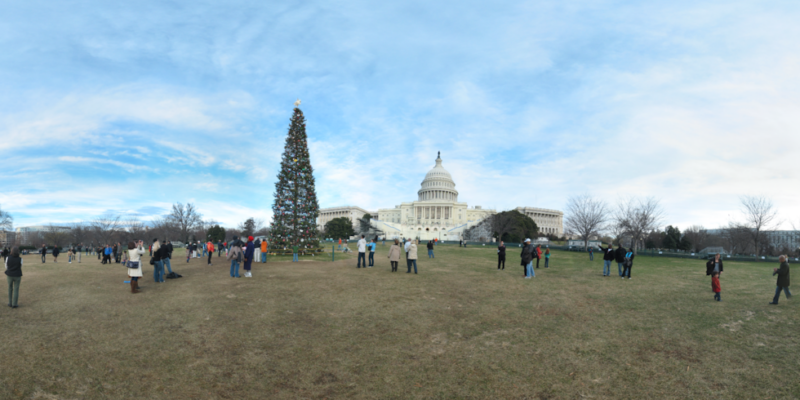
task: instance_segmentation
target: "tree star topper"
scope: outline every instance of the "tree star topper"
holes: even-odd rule
[[[298,99],[294,102],[294,106],[297,107],[301,104],[301,100],[299,99]]]

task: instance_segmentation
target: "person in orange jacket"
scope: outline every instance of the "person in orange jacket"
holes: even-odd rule
[[[267,255],[267,248],[268,244],[266,239],[265,239],[261,241],[261,261],[262,263],[266,263]]]
[[[211,240],[209,240],[206,245],[208,254],[208,265],[212,265],[211,260],[212,256],[214,252],[214,246]]]
[[[533,255],[536,260],[536,266],[535,268],[539,269],[539,262],[541,258],[542,254],[542,249],[541,251],[540,245],[537,245],[533,254]]]

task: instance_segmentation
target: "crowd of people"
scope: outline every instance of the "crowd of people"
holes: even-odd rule
[[[212,265],[212,256],[216,250],[221,258],[223,251],[230,266],[230,277],[240,278],[239,269],[243,268],[245,277],[252,277],[252,262],[267,262],[267,240],[256,240],[250,235],[245,243],[234,235],[232,242],[196,242],[185,245],[187,262],[192,258],[207,257],[208,266]],[[67,248],[68,263],[80,263],[82,254],[96,253],[102,264],[120,263],[127,267],[132,293],[140,293],[139,278],[143,277],[142,258],[146,253],[143,240],[129,242],[124,250],[122,243],[108,244],[94,248],[80,244]],[[171,260],[174,248],[170,241],[154,239],[148,249],[151,257],[150,262],[154,269],[153,276],[155,282],[164,283],[166,277],[181,277],[171,269]],[[17,308],[22,272],[22,254],[17,246],[10,249],[4,248],[1,253],[8,281],[9,307]],[[603,277],[611,276],[611,264],[617,262],[619,277],[630,279],[635,255],[633,251],[610,244],[598,250],[603,254]],[[533,245],[530,239],[525,239],[520,254],[523,277],[527,279],[535,278],[540,259],[544,258],[544,268],[549,268],[551,253],[549,246]],[[387,252],[392,272],[397,272],[400,260],[404,252],[408,273],[418,274],[417,241],[410,239],[395,239]],[[779,259],[780,267],[773,270],[773,275],[777,275],[776,291],[773,300],[768,304],[777,305],[782,291],[786,297],[791,299],[788,256],[782,254]],[[375,264],[374,258],[378,237],[368,241],[362,234],[358,244],[357,268],[372,268]],[[712,290],[715,301],[722,301],[720,277],[724,269],[723,261],[719,253],[706,263],[706,274],[712,277]],[[497,250],[498,261],[497,270],[504,270],[507,252],[504,241],[500,241]],[[426,244],[429,259],[434,259],[435,239]],[[43,244],[40,250],[42,263],[46,262],[48,251],[47,245]],[[292,245],[293,263],[298,261],[299,247]],[[53,262],[57,262],[60,251],[59,245],[52,249]],[[590,262],[594,259],[594,249],[589,249]],[[462,241],[459,246],[466,247],[466,242]],[[347,239],[343,245],[347,250]],[[342,239],[338,242],[342,249]]]

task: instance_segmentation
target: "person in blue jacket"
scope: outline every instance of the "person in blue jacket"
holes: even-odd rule
[[[245,277],[252,277],[251,272],[251,268],[254,256],[254,245],[253,240],[254,240],[253,236],[248,236],[248,241],[246,245],[244,257],[244,263]]]
[[[369,245],[368,244],[369,252],[369,266],[370,268],[374,266],[374,255],[376,247],[376,239],[373,239]]]

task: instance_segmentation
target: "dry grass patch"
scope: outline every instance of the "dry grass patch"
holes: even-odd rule
[[[497,271],[493,248],[438,246],[433,260],[420,251],[419,274],[391,273],[384,246],[378,246],[375,269],[355,269],[355,255],[336,254],[336,263],[317,256],[310,262],[293,263],[272,258],[269,264],[255,264],[252,278],[230,279],[226,263],[215,257],[215,266],[176,257],[172,267],[185,277],[158,285],[145,276],[142,294],[131,295],[123,266],[104,266],[86,256],[81,264],[40,264],[36,256],[26,256],[19,309],[0,309],[4,370],[0,377],[0,398],[71,399],[97,398],[198,399],[285,398],[508,398],[521,399],[596,398],[797,398],[800,394],[796,303],[782,299],[779,307],[767,306],[775,287],[770,264],[729,263],[722,279],[722,303],[714,302],[703,262],[637,257],[632,280],[601,277],[602,263],[574,253],[554,252],[550,269],[538,268],[535,280],[524,280],[514,249],[510,249],[505,271]]]

